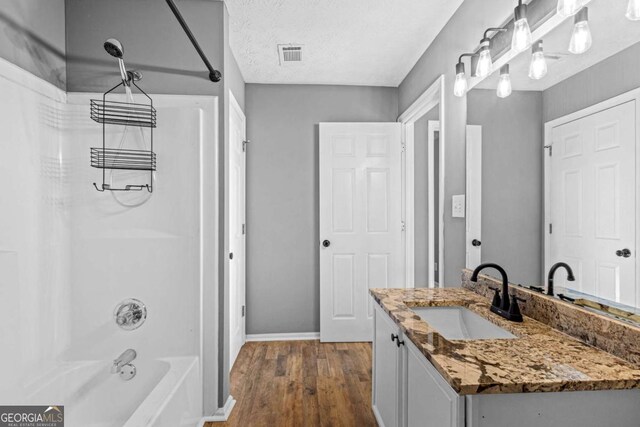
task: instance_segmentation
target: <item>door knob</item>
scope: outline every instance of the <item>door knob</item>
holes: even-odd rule
[[[472,242],[472,246],[477,247],[481,246],[481,241],[477,240],[478,239],[473,239]]]
[[[328,240],[324,240],[322,243],[323,247],[325,247],[326,248],[330,246],[331,242]]]
[[[628,249],[627,248],[620,250],[616,251],[616,255],[619,257],[629,258],[631,255],[631,251]]]

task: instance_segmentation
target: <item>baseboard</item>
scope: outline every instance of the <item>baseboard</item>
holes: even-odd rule
[[[205,423],[210,422],[226,422],[228,419],[237,401],[230,395],[223,407],[218,409],[213,415],[203,417],[197,427],[204,427]]]
[[[262,334],[251,334],[246,336],[246,341],[283,341],[306,340],[315,340],[320,339],[320,332],[310,332],[308,333],[284,333]]]

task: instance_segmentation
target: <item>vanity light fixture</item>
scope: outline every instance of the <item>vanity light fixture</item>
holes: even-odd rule
[[[575,22],[569,47],[569,51],[574,54],[582,54],[589,50],[592,44],[592,38],[588,22],[588,7],[584,7],[575,15]]]
[[[497,89],[497,96],[500,98],[505,98],[511,95],[512,91],[512,86],[510,76],[509,68],[509,64],[505,64],[507,65],[502,66],[500,70],[500,76]]]
[[[454,95],[458,97],[462,97],[466,95],[468,88],[468,82],[467,77],[465,71],[465,65],[461,58],[466,57],[473,57],[477,54],[469,53],[464,54],[460,55],[458,62],[456,65],[456,76],[454,86]]]
[[[458,97],[462,97],[466,94],[468,87],[468,83],[467,78],[465,74],[465,67],[463,62],[459,61],[456,65],[456,74],[454,86],[454,95]]]
[[[627,9],[626,16],[629,20],[636,21],[640,20],[640,0],[629,0],[628,8]]]
[[[575,15],[587,2],[583,0],[558,0],[557,9],[557,13],[562,17],[567,17]]]
[[[479,58],[476,69],[476,75],[482,78],[489,76],[493,70],[493,65],[490,48],[491,44],[491,40],[488,36],[488,32],[504,32],[508,30],[505,28],[490,28],[485,31],[483,38],[480,43]]]
[[[532,56],[529,69],[529,77],[534,80],[539,80],[546,76],[548,69],[546,60],[544,55],[543,48],[543,42],[544,41],[540,40],[534,44],[532,48]]]
[[[513,38],[512,39],[512,49],[519,53],[528,49],[532,44],[532,36],[529,24],[527,18],[527,5],[522,3],[522,0],[519,0],[518,5],[514,11],[515,18]]]

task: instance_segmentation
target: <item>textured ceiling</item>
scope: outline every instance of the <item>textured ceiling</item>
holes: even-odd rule
[[[322,84],[343,84],[385,86],[398,86],[404,78],[460,5],[463,0],[225,0],[230,14],[230,44],[246,82],[251,83]],[[279,62],[277,44],[304,44],[303,63],[281,66]]]
[[[510,63],[510,72],[513,89],[518,90],[543,91],[617,53],[640,41],[640,23],[629,21],[625,16],[628,0],[591,0],[588,6],[589,10],[589,24],[592,32],[593,42],[592,48],[583,55],[573,55],[568,52],[568,48],[573,27],[573,18],[569,18],[544,38],[544,48],[548,66],[548,73],[545,78],[535,81],[528,78],[528,72],[531,56],[529,51],[519,55]],[[483,89],[496,89],[500,72],[496,71],[493,75],[483,81],[477,87]]]

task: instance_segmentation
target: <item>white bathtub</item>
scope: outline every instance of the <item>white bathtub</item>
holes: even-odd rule
[[[67,363],[46,379],[31,396],[30,401],[41,405],[61,404],[65,405],[65,427],[192,427],[197,425],[202,413],[202,401],[198,357],[179,357],[153,360],[136,359],[133,363],[137,368],[137,375],[129,381],[124,381],[117,375],[110,373],[111,361],[88,361]]]

